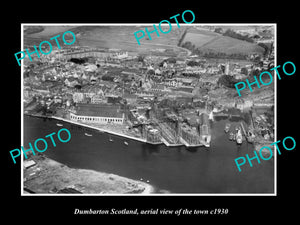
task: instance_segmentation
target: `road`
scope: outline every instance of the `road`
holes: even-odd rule
[[[185,51],[187,54],[187,56],[189,56],[193,53],[191,51],[185,48],[173,45],[169,45],[156,43],[143,43],[140,45],[145,45],[152,46],[154,45],[158,47],[161,47],[174,48]],[[139,45],[138,44],[134,42],[130,42],[128,41],[124,43],[135,44]]]

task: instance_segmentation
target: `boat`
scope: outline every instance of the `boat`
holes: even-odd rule
[[[128,145],[128,142],[124,141],[124,144],[127,145]]]
[[[85,133],[86,136],[92,136],[92,134]]]
[[[236,134],[236,140],[237,144],[242,144],[242,134],[241,129],[238,129],[237,133]]]
[[[63,124],[57,123],[55,124],[60,127],[64,125]]]
[[[211,111],[209,115],[209,120],[213,120],[212,121],[214,120],[213,117],[214,119],[213,115],[213,111]]]
[[[247,140],[249,143],[253,143],[255,136],[252,131],[249,130],[247,134]]]
[[[234,135],[233,132],[230,132],[229,135],[229,140],[233,140]]]
[[[110,136],[109,141],[112,142],[113,142],[113,140]]]
[[[205,147],[210,147],[211,137],[209,136],[205,138],[205,142],[203,143]]]
[[[224,130],[226,134],[227,133],[228,133],[230,129],[231,125],[230,123],[226,123]]]

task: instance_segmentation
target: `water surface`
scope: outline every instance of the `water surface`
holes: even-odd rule
[[[48,144],[48,148],[45,154],[50,158],[74,168],[90,169],[102,172],[112,173],[134,179],[147,181],[157,188],[157,192],[184,193],[274,193],[274,160],[262,161],[259,165],[256,160],[252,161],[254,167],[250,167],[248,163],[241,167],[242,172],[239,172],[235,164],[234,159],[248,153],[250,157],[254,156],[253,151],[253,146],[245,142],[239,147],[236,143],[228,140],[228,136],[224,131],[225,124],[229,120],[221,120],[213,122],[212,129],[212,142],[210,148],[201,147],[189,149],[185,147],[167,147],[164,145],[155,146],[127,139],[128,146],[124,144],[124,138],[78,127],[65,122],[59,122],[72,133],[71,140],[67,143],[60,143],[55,135],[57,147],[52,147],[51,140],[47,138]],[[25,149],[28,149],[28,142],[34,143],[37,138],[42,138],[51,133],[56,132],[62,128],[57,126],[58,121],[46,119],[24,116],[24,141]],[[91,137],[84,135],[85,131],[92,135]],[[111,136],[113,142],[108,141]],[[233,126],[237,122],[232,122]]]

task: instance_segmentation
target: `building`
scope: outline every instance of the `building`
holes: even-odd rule
[[[95,104],[99,104],[107,101],[106,100],[103,96],[104,95],[100,95],[96,94],[92,96],[91,99],[91,103]]]
[[[229,75],[230,70],[229,69],[229,64],[228,61],[225,65],[225,75]]]
[[[75,103],[79,103],[84,101],[85,99],[85,97],[83,93],[79,92],[75,92],[74,94],[73,92],[73,100]]]
[[[70,119],[74,121],[86,122],[86,123],[107,124],[123,124],[125,116],[119,105],[97,104],[88,104],[78,103],[75,108],[74,112],[70,112]]]

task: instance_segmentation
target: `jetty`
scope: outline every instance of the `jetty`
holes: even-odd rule
[[[247,142],[251,143],[249,142],[251,142],[250,138],[251,139],[248,134],[245,128],[244,129],[244,125],[242,121],[240,124],[241,124],[241,127]]]

